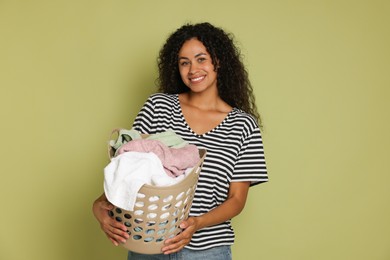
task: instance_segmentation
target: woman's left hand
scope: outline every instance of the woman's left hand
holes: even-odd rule
[[[165,242],[165,247],[161,248],[164,254],[169,254],[177,252],[184,248],[187,244],[188,245],[193,235],[196,231],[205,227],[216,225],[223,222],[228,220],[239,214],[242,210],[244,208],[250,184],[250,182],[231,182],[229,190],[228,197],[222,204],[208,212],[202,215],[195,217],[191,217],[186,220],[182,222],[180,226],[183,230],[180,234],[171,239],[167,239]]]
[[[171,254],[179,251],[185,247],[190,241],[197,228],[196,218],[195,217],[191,217],[181,223],[180,226],[183,230],[181,233],[174,237],[165,241],[165,247],[162,248],[163,253],[166,254]]]

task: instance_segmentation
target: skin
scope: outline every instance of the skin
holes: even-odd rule
[[[194,38],[185,42],[178,54],[179,59],[178,66],[182,80],[189,87],[190,91],[179,95],[179,100],[183,114],[187,123],[194,132],[198,134],[203,134],[208,132],[217,126],[227,115],[233,109],[218,96],[217,82],[217,71],[212,63],[212,60],[204,45]],[[205,214],[197,217],[190,217],[181,223],[180,227],[184,229],[182,233],[171,239],[165,240],[165,245],[162,249],[164,254],[170,254],[179,251],[190,242],[193,235],[197,230],[224,222],[236,216],[243,210],[246,201],[250,183],[248,182],[231,182],[227,199],[222,204]],[[103,193],[93,204],[93,212],[100,224],[101,228],[114,245],[125,242],[129,236],[126,232],[126,227],[108,216],[108,211],[114,208],[107,200]]]
[[[233,109],[218,96],[217,82],[217,72],[212,64],[212,60],[204,45],[196,39],[192,39],[185,42],[178,54],[179,60],[178,65],[180,74],[183,81],[190,89],[190,91],[179,95],[180,104],[184,116],[191,129],[198,134],[202,134],[207,132],[216,127],[227,115]]]
[[[115,220],[108,215],[108,211],[113,210],[114,206],[110,203],[108,201],[104,193],[98,198],[97,198],[93,204],[93,208],[92,209],[95,217],[100,224],[101,229],[102,229],[110,241],[117,247],[120,243],[125,243],[129,236],[126,232],[127,229],[126,226]]]

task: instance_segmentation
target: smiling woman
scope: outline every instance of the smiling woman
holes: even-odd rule
[[[195,38],[192,38],[184,43],[179,53],[179,71],[184,84],[190,88],[192,92],[209,92],[207,91],[217,92],[217,73],[212,62],[212,59],[210,55],[207,51],[205,46],[200,41]]]
[[[259,125],[260,119],[254,101],[252,90],[247,73],[242,63],[238,50],[233,43],[232,37],[219,28],[207,23],[184,25],[170,36],[161,50],[158,61],[159,69],[159,93],[151,95],[139,112],[133,124],[133,129],[146,134],[154,134],[168,130],[172,130],[188,142],[207,151],[190,211],[189,217],[180,224],[183,232],[165,241],[161,254],[151,256],[132,252],[128,252],[128,259],[171,259],[168,255],[176,256],[180,259],[231,259],[231,246],[234,242],[234,232],[231,226],[231,219],[239,214],[244,209],[249,187],[268,181],[261,134]],[[123,243],[128,237],[125,226],[109,217],[107,212],[113,209],[104,194],[94,202],[93,211],[103,230],[114,244]]]
[[[183,93],[179,96],[183,115],[191,129],[200,134],[207,132],[219,125],[232,109],[232,107],[219,98],[217,84],[217,72],[212,62],[212,58],[201,41],[193,38],[184,43],[179,53],[179,71],[183,82],[191,91]],[[201,102],[196,100],[201,96]]]

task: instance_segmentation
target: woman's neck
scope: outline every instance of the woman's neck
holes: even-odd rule
[[[229,105],[220,98],[218,94],[202,93],[191,92],[181,93],[181,102],[185,103],[189,106],[195,107],[201,110],[207,111],[211,111],[228,112],[232,109]]]

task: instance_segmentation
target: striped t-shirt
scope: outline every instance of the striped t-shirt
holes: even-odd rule
[[[158,93],[150,96],[142,108],[134,121],[133,128],[143,133],[152,134],[163,132],[170,129],[190,143],[195,145],[199,148],[208,150],[203,164],[189,216],[198,216],[208,212],[224,202],[227,198],[230,182],[251,182],[251,186],[268,181],[261,134],[258,125],[252,116],[234,107],[221,123],[209,132],[199,135],[194,132],[185,121],[181,109],[178,94],[164,94]],[[199,230],[194,234],[190,243],[186,248],[197,250],[201,250],[223,245],[230,245],[234,243],[234,232],[229,221]]]

